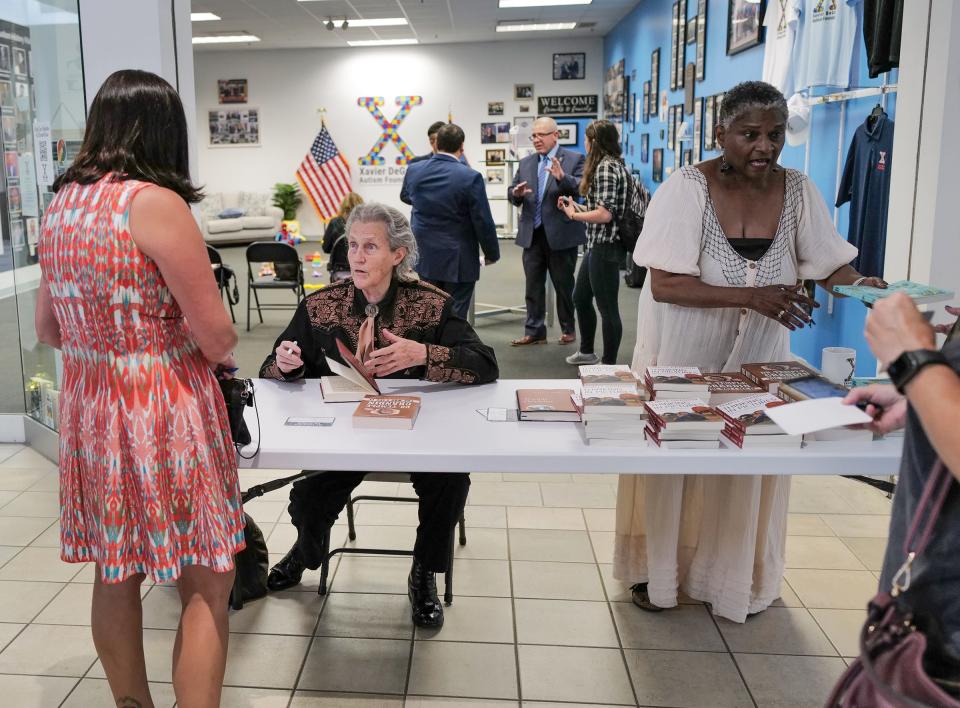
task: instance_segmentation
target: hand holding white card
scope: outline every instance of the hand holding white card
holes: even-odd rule
[[[768,417],[789,435],[803,434],[845,426],[872,423],[872,418],[854,405],[844,405],[839,397],[828,398],[812,399],[771,408],[766,411]]]

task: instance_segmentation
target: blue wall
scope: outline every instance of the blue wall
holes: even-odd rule
[[[625,75],[631,76],[630,91],[642,94],[643,82],[649,78],[651,51],[660,48],[659,89],[668,91],[669,105],[683,104],[684,90],[669,91],[669,80],[673,0],[641,0],[637,7],[614,27],[604,40],[604,69],[620,59],[625,58]],[[862,333],[866,310],[858,301],[834,299],[833,313],[828,315],[828,296],[821,288],[816,297],[822,306],[815,316],[817,326],[793,334],[791,345],[796,354],[819,366],[822,348],[826,346],[849,346],[857,349],[857,376],[875,375],[876,361],[870,352]],[[726,57],[727,0],[708,0],[705,69],[705,81],[695,83],[695,96],[704,98],[727,90],[740,81],[762,79],[764,44]],[[811,152],[809,174],[831,209],[836,197],[837,181],[836,177],[841,108],[839,104],[826,104],[814,107],[810,136]],[[624,132],[634,146],[634,155],[625,157],[640,173],[642,181],[652,192],[658,185],[651,178],[653,148],[664,148],[664,180],[667,167],[674,165],[674,153],[666,148],[666,125],[652,115],[648,124],[637,119],[634,133],[625,125]],[[854,133],[877,103],[877,96],[847,102],[842,153],[844,159]],[[781,156],[781,165],[804,170],[805,146],[785,146]],[[859,86],[880,86],[883,78],[869,79],[862,35],[858,33]],[[640,163],[640,136],[649,132],[650,162]],[[841,235],[847,236],[849,204],[839,211],[838,230]],[[888,94],[886,109],[891,119],[895,118],[895,94]],[[697,0],[687,0],[688,19],[696,16]],[[695,45],[686,45],[686,62],[695,60]],[[897,83],[897,73],[895,69],[888,76],[888,83]],[[702,160],[716,157],[718,153],[702,151]],[[814,90],[816,94],[832,93],[838,89]],[[635,69],[636,81],[631,78]]]

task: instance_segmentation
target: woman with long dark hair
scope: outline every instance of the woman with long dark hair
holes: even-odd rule
[[[574,287],[574,301],[580,332],[580,350],[566,359],[567,363],[574,365],[602,363],[615,365],[622,336],[622,324],[618,305],[619,271],[625,260],[625,252],[620,244],[617,221],[625,213],[628,181],[631,177],[622,159],[619,134],[614,124],[606,120],[596,120],[585,129],[587,157],[579,192],[587,199],[585,208],[577,204],[569,197],[560,197],[558,207],[572,220],[586,223],[587,245]],[[599,358],[594,349],[597,320],[594,300],[602,322],[603,355]]]
[[[336,216],[332,218],[326,226],[322,242],[322,250],[330,256],[327,267],[330,274],[330,280],[331,284],[350,277],[350,268],[348,257],[347,240],[345,226],[350,214],[355,207],[363,203],[363,198],[355,192],[349,192],[343,199]]]
[[[164,79],[145,71],[125,70],[108,77],[91,105],[85,139],[74,163],[55,183],[56,196],[46,212],[39,247],[42,276],[35,319],[39,340],[62,350],[64,367],[60,408],[60,530],[63,561],[96,563],[91,622],[94,642],[117,706],[152,706],[144,659],[140,586],[148,574],[155,583],[176,581],[183,606],[173,654],[173,685],[179,706],[219,706],[228,639],[227,607],[234,574],[234,555],[244,547],[239,482],[226,411],[214,373],[236,367],[231,352],[237,340],[212,276],[204,242],[188,207],[203,196],[189,177],[186,120],[178,94]]]

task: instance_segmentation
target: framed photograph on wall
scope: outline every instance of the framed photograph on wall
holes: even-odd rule
[[[649,133],[643,133],[640,137],[640,159],[642,163],[647,163],[649,160]]]
[[[689,62],[685,69],[685,101],[684,106],[686,114],[691,115],[694,110],[695,69],[695,62]]]
[[[532,104],[528,102],[522,102],[517,104],[517,112],[523,114],[527,114],[531,113]]]
[[[630,106],[631,84],[630,76],[623,76],[623,102],[621,116],[622,121],[626,124],[628,124],[631,110]]]
[[[259,108],[233,108],[208,111],[209,137],[209,145],[213,147],[233,147],[244,146],[259,147],[260,143],[259,122]]]
[[[688,166],[693,164],[692,157],[692,149],[687,149],[683,151],[681,166]]]
[[[515,84],[514,99],[518,101],[527,100],[532,100],[534,97],[534,84]]]
[[[505,184],[505,173],[503,167],[494,167],[492,168],[488,167],[485,173],[487,185],[501,185]]]
[[[573,146],[578,144],[578,123],[565,123],[557,122],[557,129],[559,134],[558,143],[563,146]]]
[[[513,118],[513,126],[517,129],[516,136],[516,146],[518,150],[524,148],[532,148],[532,131],[535,118],[532,116],[519,116]]]
[[[705,56],[707,8],[707,0],[698,0],[697,42],[696,45],[696,75],[697,81],[703,81],[705,77]]]
[[[488,102],[487,107],[488,115],[493,116],[500,116],[504,115],[504,102],[500,101],[496,102]]]
[[[733,55],[762,43],[763,29],[761,22],[764,8],[764,0],[729,0],[728,5],[727,32],[727,42],[726,55]]]
[[[695,16],[687,20],[685,36],[685,43],[690,44],[695,42],[697,38],[697,17]]]
[[[553,80],[576,80],[585,78],[585,53],[553,53]]]
[[[704,105],[703,97],[695,99],[693,131],[693,163],[695,164],[701,161],[702,155],[702,133]]]
[[[481,144],[504,143],[510,141],[510,123],[506,122],[495,122],[493,123],[481,123]]]
[[[651,116],[657,113],[656,103],[659,92],[660,51],[658,48],[652,51],[651,56],[650,87],[650,91],[651,103],[648,112]]]
[[[494,149],[486,149],[485,154],[485,158],[486,164],[491,166],[504,164],[506,152],[505,148],[496,148]]]
[[[642,99],[643,103],[642,108],[642,119],[644,124],[648,123],[650,113],[651,97],[650,99],[651,89],[651,83],[649,80],[644,82],[643,89],[643,95]]]
[[[710,151],[714,150],[715,146],[714,118],[715,114],[715,96],[710,96],[705,99],[703,126],[703,147],[705,151]]]
[[[663,181],[663,148],[657,148],[652,151],[652,182],[659,183]]]
[[[680,21],[679,8],[679,2],[674,2],[672,8],[671,47],[670,79],[669,84],[670,90],[675,90],[677,86],[677,48],[678,26]]]
[[[218,102],[221,104],[246,103],[248,99],[248,84],[247,79],[230,79],[226,80],[218,80]]]
[[[670,151],[675,149],[676,128],[676,122],[675,115],[677,106],[672,106],[668,109],[667,134],[667,147]]]
[[[678,35],[677,40],[677,63],[676,67],[677,77],[677,88],[683,88],[685,79],[684,74],[686,59],[686,32],[687,0],[680,0],[677,30]]]

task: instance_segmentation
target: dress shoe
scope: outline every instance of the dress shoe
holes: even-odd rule
[[[647,583],[639,583],[631,586],[631,598],[633,603],[641,609],[648,612],[662,612],[663,608],[653,604],[650,600],[648,592],[648,587]]]
[[[438,596],[436,582],[434,573],[425,569],[416,558],[414,558],[408,581],[408,594],[412,607],[412,620],[416,626],[424,628],[441,628],[444,621],[443,608]]]
[[[521,346],[543,344],[546,342],[546,337],[537,338],[530,335],[525,335],[523,338],[511,341],[511,346]]]
[[[570,344],[576,341],[576,334],[569,334],[563,333],[559,338],[557,342],[560,345],[565,345]]]
[[[268,590],[279,591],[287,589],[300,583],[305,566],[300,556],[298,545],[294,544],[288,553],[270,570],[267,581]]]
[[[599,363],[600,359],[598,355],[594,353],[589,353],[578,352],[565,358],[565,361],[571,365],[590,365]]]

